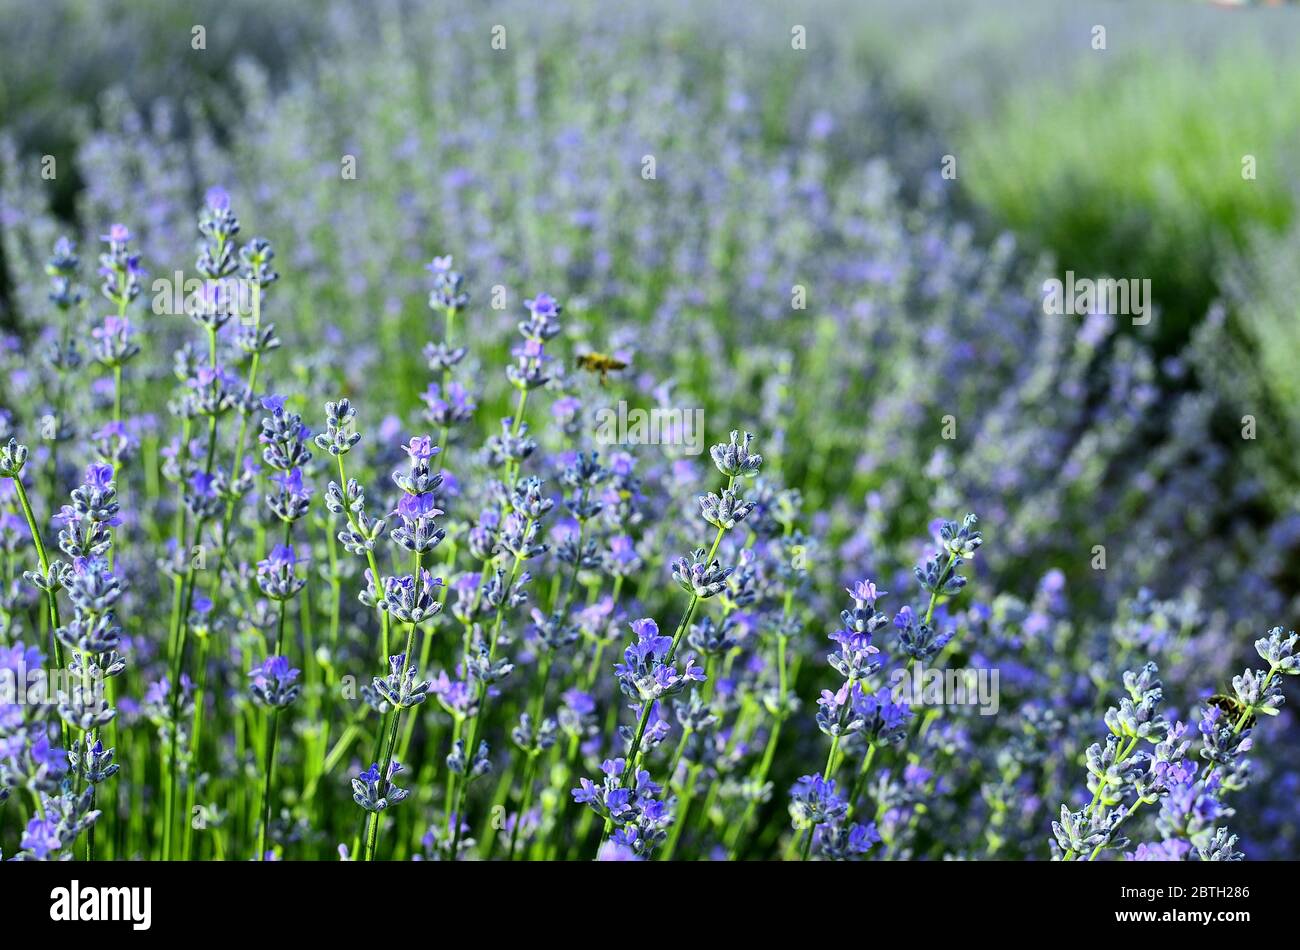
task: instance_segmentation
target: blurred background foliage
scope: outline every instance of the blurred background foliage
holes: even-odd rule
[[[1297,353],[1295,225],[1298,193],[1293,158],[1300,150],[1300,13],[1293,5],[1180,2],[1039,2],[965,3],[936,0],[914,4],[868,3],[871,19],[889,27],[864,33],[864,46],[892,79],[895,91],[937,128],[935,149],[958,157],[963,195],[990,219],[1053,252],[1062,271],[1150,278],[1161,311],[1157,344],[1162,353],[1174,352],[1189,339],[1218,300],[1227,304],[1229,325],[1215,369],[1241,398],[1242,410],[1265,420],[1271,433],[1245,462],[1268,481],[1280,507],[1294,509],[1297,469],[1291,445],[1300,429],[1300,405],[1292,366]],[[1105,51],[1092,48],[1093,28],[1105,26]],[[1254,161],[1254,179],[1242,176],[1247,155]]]
[[[273,74],[280,75],[297,54],[321,39],[320,23],[308,4],[258,2],[251,0],[202,0],[180,3],[163,0],[2,0],[0,16],[6,27],[0,35],[0,123],[25,152],[60,155],[70,152],[100,122],[99,96],[110,88],[122,90],[141,110],[163,98],[211,103],[224,95],[224,77],[239,57],[251,57]],[[81,182],[74,165],[72,175],[60,176],[52,182],[58,208],[67,211]],[[205,25],[204,51],[192,49],[192,26]],[[164,38],[162,42],[144,42],[147,37]]]

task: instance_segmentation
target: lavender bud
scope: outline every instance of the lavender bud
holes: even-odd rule
[[[702,599],[714,596],[722,590],[734,568],[722,568],[716,558],[706,563],[704,559],[706,554],[704,548],[693,550],[690,560],[679,558],[672,563],[672,574],[674,579],[682,589]]]
[[[29,454],[27,447],[10,438],[4,446],[0,448],[0,477],[17,478],[26,464]]]
[[[399,762],[393,760],[388,767],[387,776],[381,780],[379,764],[375,763],[367,770],[351,780],[354,801],[367,812],[381,812],[404,801],[409,795],[409,791],[395,786],[392,782],[393,777],[404,768]]]
[[[348,453],[355,444],[360,441],[361,436],[354,431],[354,418],[357,411],[346,398],[336,401],[330,401],[325,403],[327,432],[316,436],[314,441],[317,447],[334,456],[340,456]]]
[[[755,477],[758,473],[763,460],[761,456],[750,452],[751,436],[747,431],[742,438],[739,431],[731,430],[729,443],[720,443],[711,447],[710,453],[715,465],[723,476],[730,478],[745,477]]]
[[[395,708],[402,709],[412,708],[424,702],[431,685],[428,681],[419,680],[415,666],[406,666],[406,657],[403,653],[389,657],[390,673],[385,677],[376,677],[373,681],[373,689]]]
[[[723,530],[731,530],[755,508],[753,503],[740,500],[732,490],[728,489],[723,492],[721,497],[712,492],[700,497],[699,502],[704,519],[709,523]]]

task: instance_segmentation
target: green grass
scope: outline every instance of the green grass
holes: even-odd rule
[[[1220,289],[1223,263],[1256,230],[1282,231],[1295,217],[1290,165],[1300,124],[1300,62],[1281,63],[1261,48],[1245,45],[1225,51],[1212,63],[1143,58],[1118,74],[1094,73],[1078,85],[1023,90],[1009,100],[999,121],[969,128],[962,153],[964,183],[972,196],[1010,226],[1055,250],[1061,269],[1150,279],[1163,311],[1161,339],[1181,341]],[[1243,157],[1254,156],[1256,179],[1243,178]]]

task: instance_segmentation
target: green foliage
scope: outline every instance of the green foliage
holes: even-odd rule
[[[1228,50],[1212,63],[1145,59],[1119,74],[1093,74],[1076,87],[1023,90],[1010,100],[1000,121],[970,128],[963,172],[969,192],[1008,223],[1053,248],[1063,269],[1152,279],[1153,292],[1163,308],[1162,335],[1167,340],[1184,336],[1220,288],[1222,254],[1242,245],[1251,228],[1282,229],[1295,213],[1288,185],[1287,158],[1300,114],[1300,63],[1280,64],[1263,50],[1249,45]],[[1246,156],[1253,157],[1257,178],[1246,178]]]

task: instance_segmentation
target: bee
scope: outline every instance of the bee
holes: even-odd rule
[[[601,386],[606,385],[608,373],[621,370],[627,368],[627,363],[607,354],[596,352],[588,352],[577,356],[576,363],[578,368],[591,372],[599,374]]]
[[[1214,694],[1206,700],[1207,705],[1216,707],[1223,711],[1227,722],[1235,727],[1237,723],[1247,711],[1247,707],[1236,697],[1224,694]],[[1252,714],[1247,717],[1243,726],[1244,729],[1251,729],[1256,725],[1257,717]]]

